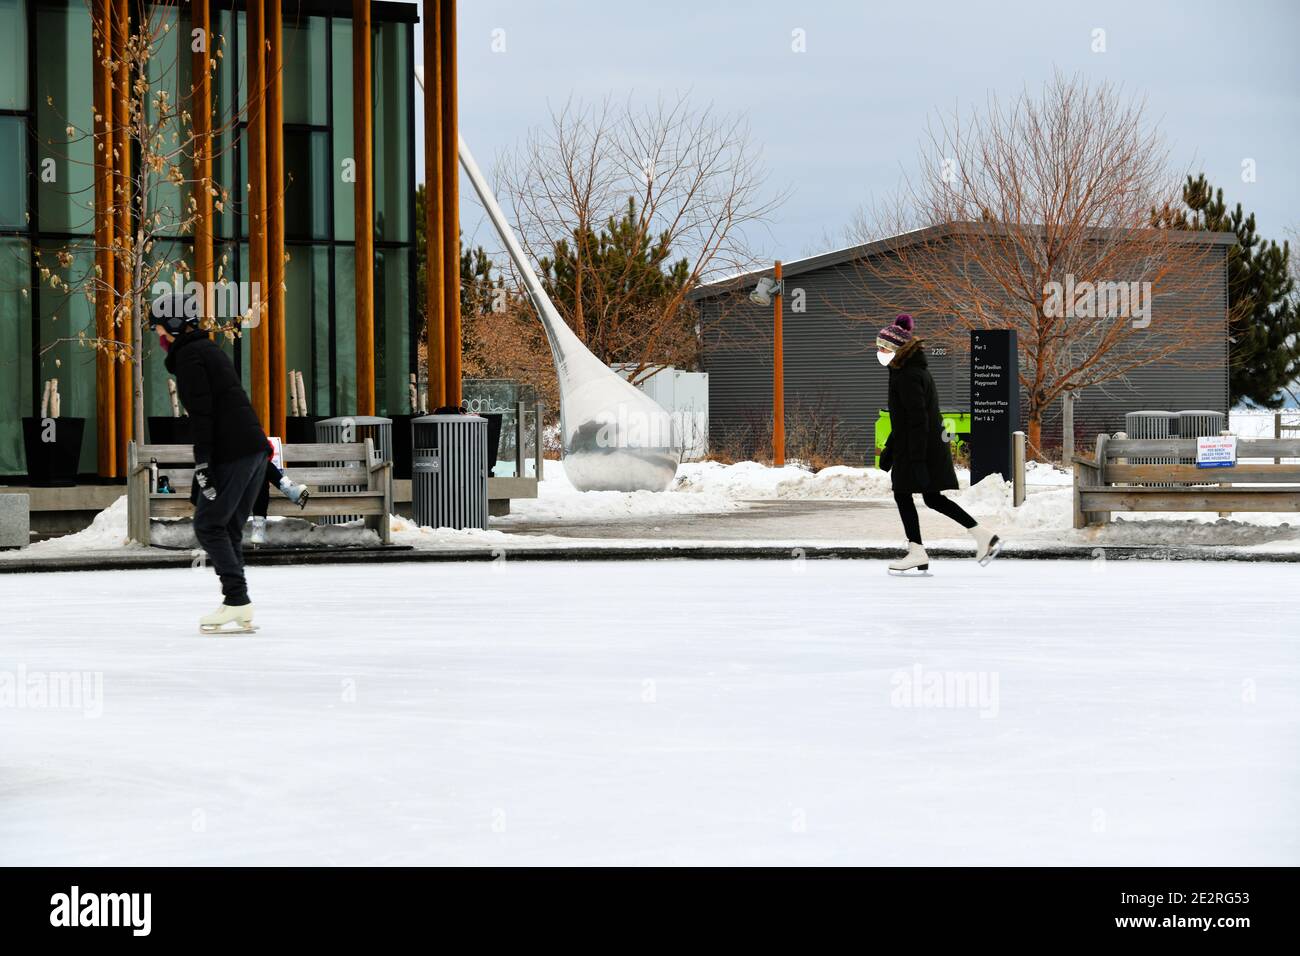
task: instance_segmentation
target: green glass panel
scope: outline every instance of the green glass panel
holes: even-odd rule
[[[83,474],[97,471],[97,442],[96,349],[80,341],[84,337],[93,339],[95,335],[94,305],[84,294],[94,267],[94,251],[91,242],[78,241],[64,245],[44,245],[41,250],[41,260],[60,281],[60,288],[55,289],[46,284],[39,289],[40,327],[40,382],[57,377],[62,417],[79,417],[85,419],[79,469]],[[68,265],[60,265],[57,258],[61,250],[69,255]]]
[[[0,239],[0,475],[24,474],[26,469],[20,418],[32,414],[31,354],[32,304],[30,285],[30,256],[28,242],[16,239]]]
[[[382,248],[375,252],[375,352],[376,406],[381,414],[405,414],[410,410],[409,392],[410,378],[409,299],[410,277],[408,248]]]
[[[28,190],[27,185],[27,123],[20,117],[0,116],[0,227],[26,229],[26,222]]]
[[[0,0],[0,109],[24,110],[28,107],[27,0]]]
[[[193,178],[193,166],[186,154],[184,143],[190,134],[190,126],[182,121],[179,112],[189,108],[188,94],[192,77],[189,21],[174,7],[154,6],[150,15],[151,32],[154,37],[147,70],[149,91],[145,99],[145,119],[150,128],[156,130],[155,148],[164,165],[160,171],[148,173],[144,181],[144,198],[148,205],[148,212],[157,216],[156,232],[161,235],[178,236],[187,233],[189,188],[173,184],[170,173],[176,167],[187,181]],[[165,93],[171,108],[166,116],[161,115],[158,106],[159,98]]]
[[[350,247],[335,247],[335,299],[333,312],[335,324],[336,350],[336,380],[334,384],[335,415],[356,414],[356,389],[355,278],[355,250]]]
[[[212,48],[221,52],[213,81],[214,113],[212,121],[214,144],[212,175],[218,192],[223,188],[228,192],[224,203],[219,196],[214,199],[214,233],[219,238],[234,238],[236,219],[245,192],[237,161],[237,147],[243,135],[237,123],[236,108],[239,78],[237,63],[238,58],[234,50],[233,16],[229,10],[212,12],[215,33]]]
[[[352,30],[350,21],[335,19],[332,25],[332,74],[330,78],[333,88],[333,151],[331,176],[334,192],[334,239],[351,241],[355,236],[354,217],[355,203],[353,182],[344,180],[344,171],[354,159],[352,107],[352,55],[351,44]]]
[[[39,226],[42,231],[87,234],[93,233],[93,130],[91,26],[88,8],[81,0],[49,0],[37,7],[37,53],[39,66],[36,79],[37,175]]]
[[[283,33],[281,86],[283,117],[285,124],[302,124],[322,126],[328,124],[326,73],[326,20],[322,17],[309,17],[300,24],[291,23],[286,17],[283,23]]]
[[[376,237],[386,240],[412,242],[411,219],[413,212],[411,196],[411,130],[409,126],[409,112],[414,78],[408,45],[410,25],[397,23],[384,23],[375,28],[372,65],[374,136],[374,156]]]
[[[286,370],[291,373],[295,370],[301,372],[308,406],[307,414],[328,414],[329,334],[329,308],[328,287],[329,247],[296,245],[289,248],[290,257],[286,265],[285,313],[286,317]],[[286,400],[286,410],[291,413],[292,405]]]
[[[328,162],[328,133],[286,129],[283,135],[285,187],[285,234],[287,239],[328,238],[327,182],[329,177]]]

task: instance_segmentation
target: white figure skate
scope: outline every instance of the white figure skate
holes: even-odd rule
[[[200,618],[200,632],[204,634],[238,634],[255,632],[257,628],[253,623],[254,608],[252,604],[232,607],[223,603],[217,610]]]
[[[987,566],[1000,552],[1003,546],[1003,542],[998,535],[980,525],[976,526],[967,530],[975,541],[975,558],[981,566]]]
[[[909,541],[907,554],[901,558],[888,564],[888,570],[891,575],[900,576],[930,576],[928,555],[922,545]]]
[[[256,515],[251,518],[252,524],[252,528],[250,536],[250,542],[255,546],[266,544],[267,540],[266,529],[266,517]]]

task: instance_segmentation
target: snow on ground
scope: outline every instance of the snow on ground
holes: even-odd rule
[[[1295,865],[1300,863],[1300,660],[1289,566],[1153,562],[949,562],[930,579],[889,578],[874,561],[537,563],[251,568],[260,632],[252,637],[200,638],[194,621],[217,600],[213,574],[190,570],[0,575],[7,624],[0,646],[0,861],[13,865],[224,864],[874,864]]]
[[[393,543],[424,549],[501,547],[606,546],[632,542],[633,537],[578,538],[556,534],[510,534],[523,526],[561,531],[564,525],[583,525],[696,515],[724,515],[747,509],[762,501],[870,501],[893,508],[889,474],[873,468],[833,467],[814,473],[793,465],[775,468],[751,461],[725,465],[714,462],[683,463],[672,487],[664,493],[578,492],[567,480],[560,462],[548,462],[537,499],[515,499],[509,516],[492,519],[489,531],[421,528],[410,519],[392,516]],[[971,488],[967,470],[957,469],[961,490],[947,494],[1018,547],[1161,545],[1241,546],[1270,551],[1300,551],[1300,520],[1291,513],[1238,513],[1225,520],[1212,513],[1115,514],[1109,527],[1073,530],[1072,473],[1036,461],[1026,466],[1027,499],[1020,508],[1012,507],[1012,484],[992,475]],[[126,497],[99,515],[87,530],[17,551],[0,552],[0,561],[21,556],[54,556],[123,549],[126,545]],[[359,522],[340,526],[318,526],[299,518],[272,518],[268,525],[269,546],[377,545],[378,537]],[[189,521],[154,522],[154,543],[175,548],[197,548]],[[896,545],[898,529],[891,520],[886,531],[866,532],[846,525],[843,544]],[[966,537],[954,525],[948,538],[929,537],[926,542],[944,545],[966,543]],[[683,543],[662,537],[635,543],[668,545]]]

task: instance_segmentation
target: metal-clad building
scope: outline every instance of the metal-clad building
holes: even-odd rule
[[[904,288],[881,289],[881,272],[870,269],[870,258],[889,254],[901,244],[936,238],[933,228],[783,264],[785,295],[783,330],[786,436],[790,455],[811,442],[828,458],[860,464],[872,454],[874,421],[886,404],[888,372],[875,359],[875,335],[894,318],[879,306],[881,299],[912,301]],[[1228,411],[1227,252],[1236,237],[1229,233],[1187,233],[1184,240],[1210,246],[1197,275],[1182,277],[1196,294],[1179,305],[1185,312],[1222,330],[1203,348],[1186,351],[1187,362],[1165,361],[1135,368],[1122,379],[1078,391],[1075,409],[1076,440],[1088,444],[1097,433],[1121,430],[1126,410],[1201,408]],[[772,309],[748,302],[748,294],[760,278],[773,275],[768,268],[697,288],[692,297],[699,309],[703,344],[702,368],[709,373],[710,447],[735,454],[762,454],[770,430],[772,399]],[[969,347],[965,336],[941,345],[942,329],[933,328],[933,312],[919,296],[910,311],[918,317],[917,334],[926,341],[929,362],[945,411],[969,411]],[[1043,414],[1043,444],[1048,447],[1060,446],[1061,409],[1059,400]],[[1160,336],[1160,323],[1154,322],[1149,334]],[[1166,308],[1179,295],[1164,298]]]

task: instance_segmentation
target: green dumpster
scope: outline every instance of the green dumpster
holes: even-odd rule
[[[953,436],[954,453],[968,442],[971,426],[970,415],[965,412],[940,412],[944,423],[945,432]],[[880,468],[880,452],[884,447],[891,432],[890,417],[888,410],[880,410],[875,425],[875,439],[874,466]]]

